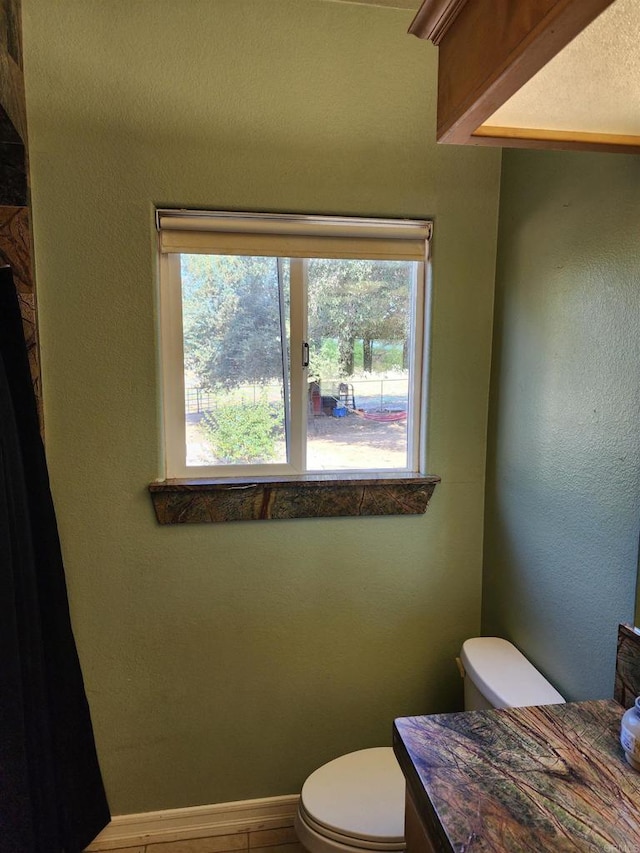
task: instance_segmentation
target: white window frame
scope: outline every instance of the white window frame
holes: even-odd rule
[[[409,372],[412,382],[409,395],[407,467],[383,470],[385,474],[394,473],[420,475],[425,474],[430,297],[430,242],[434,228],[431,221],[240,213],[160,209],[156,211],[159,252],[160,363],[161,371],[165,479],[216,479],[290,476],[298,478],[319,473],[336,480],[354,475],[376,475],[376,468],[317,472],[306,469],[306,444],[308,405],[306,372],[301,356],[307,333],[306,267],[303,258],[328,257],[400,259],[416,261],[416,271],[412,345]],[[182,253],[265,255],[291,258],[290,352],[289,365],[291,394],[290,407],[289,462],[285,464],[186,466],[185,388],[180,257]]]

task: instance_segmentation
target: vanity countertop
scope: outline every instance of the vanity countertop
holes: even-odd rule
[[[435,849],[447,853],[587,853],[638,853],[640,849],[640,774],[627,764],[619,742],[620,722],[624,709],[615,701],[599,700],[566,704],[400,718],[394,723],[394,750],[406,778],[408,793]]]

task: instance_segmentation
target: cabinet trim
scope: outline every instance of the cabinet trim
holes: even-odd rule
[[[408,32],[420,38],[431,40],[437,46],[451,26],[467,0],[425,0],[411,24]]]

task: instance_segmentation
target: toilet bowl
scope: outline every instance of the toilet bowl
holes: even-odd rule
[[[367,850],[394,853],[404,850],[404,817],[405,781],[391,747],[378,747],[346,754],[324,765],[310,775],[303,785],[295,821],[295,828],[300,842],[309,853],[354,853]],[[564,699],[529,661],[508,641],[491,636],[466,640],[460,654],[459,665],[464,678],[465,710],[563,703]]]
[[[295,826],[300,842],[311,853],[324,853],[328,851],[404,851],[404,778],[391,748],[379,747],[362,750],[344,755],[324,765],[309,776],[303,786]]]

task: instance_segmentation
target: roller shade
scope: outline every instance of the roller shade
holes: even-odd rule
[[[428,221],[274,215],[213,213],[190,211],[157,210],[157,220],[161,253],[199,253],[287,257],[361,258],[395,260],[424,261],[427,254],[427,246],[432,234],[432,223]]]

